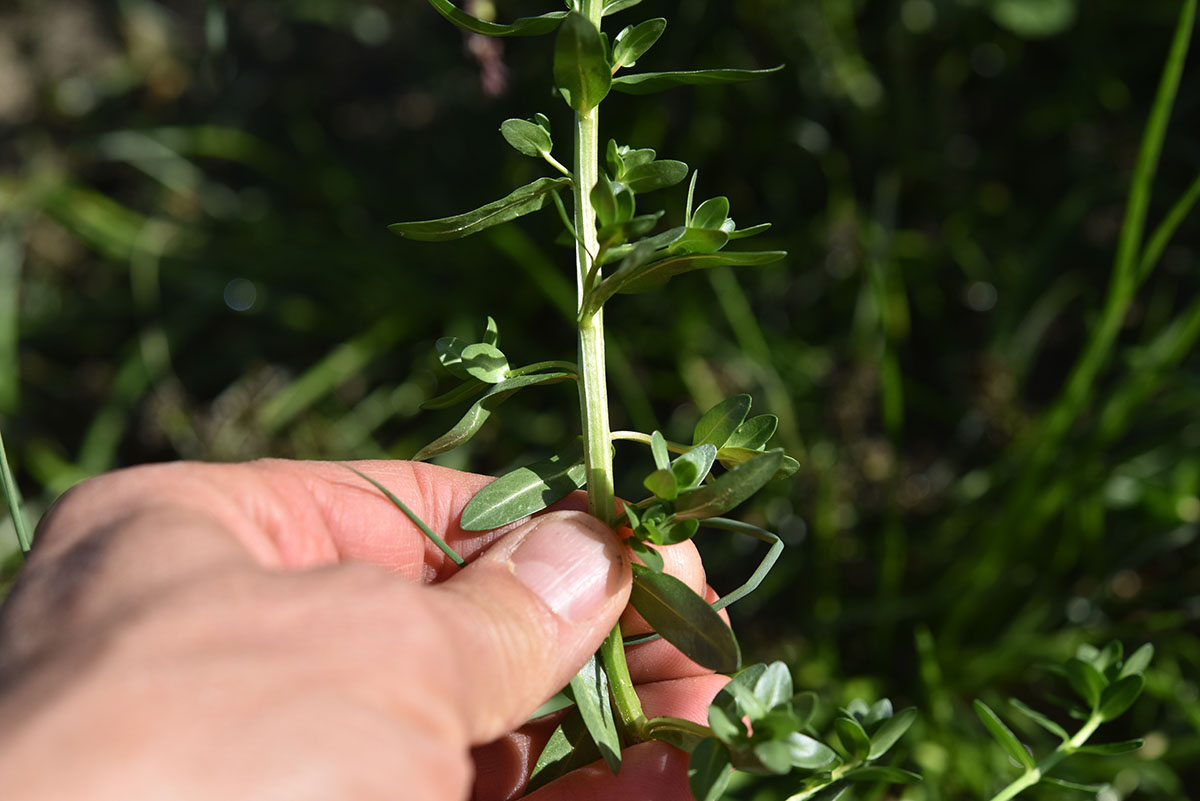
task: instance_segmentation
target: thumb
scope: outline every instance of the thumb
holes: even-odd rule
[[[463,730],[473,744],[488,742],[523,723],[544,701],[570,681],[615,625],[628,600],[631,583],[629,561],[615,534],[596,518],[578,511],[548,513],[498,539],[481,557],[447,581],[430,588],[426,598],[432,615],[444,623],[442,645],[448,651],[436,662],[456,665],[457,696]]]

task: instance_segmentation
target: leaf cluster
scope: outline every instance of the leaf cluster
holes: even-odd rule
[[[1049,716],[1013,698],[1008,700],[1013,710],[1060,740],[1053,752],[1040,761],[1035,758],[1033,749],[1023,743],[993,709],[977,698],[974,703],[976,714],[993,738],[1013,761],[1024,769],[1023,775],[1008,787],[1019,790],[1042,781],[1065,788],[1095,793],[1104,786],[1084,785],[1049,776],[1049,771],[1067,757],[1075,754],[1114,755],[1138,749],[1144,743],[1139,739],[1100,744],[1087,744],[1097,727],[1122,715],[1138,698],[1145,685],[1145,672],[1153,657],[1153,645],[1144,644],[1125,659],[1121,642],[1113,641],[1101,649],[1086,644],[1061,665],[1048,666],[1049,670],[1062,678],[1074,693],[1074,698],[1055,697],[1051,699],[1070,716],[1084,722],[1074,735]],[[1008,797],[1003,790],[997,797]]]
[[[914,721],[917,711],[911,708],[895,713],[887,698],[870,707],[857,699],[834,719],[832,732],[822,739],[813,728],[819,701],[813,692],[794,693],[791,676],[785,663],[776,662],[769,665],[757,664],[744,669],[718,694],[708,711],[708,723],[714,737],[696,743],[691,751],[689,778],[693,795],[700,801],[713,801],[721,797],[729,781],[731,768],[758,774],[791,774],[802,780],[802,789],[791,798],[803,799],[842,781],[906,783],[920,779],[916,774],[898,768],[872,764],[887,754]]]

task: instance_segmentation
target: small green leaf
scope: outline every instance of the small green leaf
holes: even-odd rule
[[[807,727],[815,716],[819,705],[819,699],[816,693],[812,691],[805,691],[796,695],[793,699],[792,704],[793,712],[797,717],[801,728]]]
[[[714,703],[709,708],[707,717],[710,728],[721,741],[731,744],[737,744],[745,740],[747,733],[741,714],[733,710],[732,703],[728,709]]]
[[[493,346],[485,343],[481,342],[468,345],[462,349],[459,368],[471,377],[489,384],[499,384],[508,377],[509,367],[507,360],[503,353]]]
[[[740,651],[732,630],[709,604],[680,580],[666,573],[657,573],[635,563],[632,567],[634,580],[630,600],[633,606],[660,635],[694,661],[717,672],[728,673],[737,670],[740,665]]]
[[[669,469],[670,465],[670,457],[665,438],[661,431],[655,430],[651,436],[651,441],[650,445],[653,458],[658,469]]]
[[[490,483],[473,496],[462,512],[460,527],[465,531],[481,531],[494,529],[540,511],[582,486],[586,480],[586,468],[582,461],[582,449],[577,439],[568,449],[550,458],[512,471]]]
[[[640,4],[643,0],[610,0],[602,10],[602,16],[607,16],[631,8]]]
[[[659,498],[669,501],[674,500],[678,495],[678,487],[675,475],[670,469],[657,469],[643,480],[644,487]]]
[[[459,239],[539,210],[544,207],[552,192],[568,187],[571,182],[569,178],[540,178],[499,200],[463,214],[436,220],[396,223],[388,226],[390,231],[399,235],[420,241],[447,241]]]
[[[1104,784],[1084,784],[1054,777],[1043,776],[1039,782],[1064,789],[1074,790],[1093,794],[1097,794],[1109,786]]]
[[[893,767],[872,765],[858,768],[845,774],[843,778],[855,782],[883,782],[901,784],[906,784],[921,781],[921,776],[913,772]]]
[[[1108,682],[1104,677],[1091,663],[1077,657],[1071,657],[1065,664],[1067,678],[1072,687],[1087,703],[1091,708],[1095,709]]]
[[[907,708],[897,713],[883,722],[871,737],[871,745],[867,759],[872,760],[878,759],[888,752],[895,744],[908,730],[917,716],[917,710],[913,708]]]
[[[652,214],[639,215],[630,219],[601,226],[597,235],[601,246],[605,248],[623,244],[633,237],[643,236],[651,231],[663,215],[663,210]]]
[[[1139,749],[1144,745],[1144,741],[1140,739],[1133,739],[1119,742],[1100,744],[1091,744],[1083,745],[1073,749],[1073,753],[1096,755],[1115,755],[1134,751]]]
[[[693,433],[693,445],[713,444],[717,449],[723,447],[738,429],[745,420],[752,405],[752,397],[747,394],[737,394],[723,400],[705,412],[695,425]]]
[[[530,157],[540,158],[551,152],[553,145],[549,131],[536,123],[520,119],[508,119],[501,125],[500,130],[506,141],[519,152]]]
[[[612,81],[612,89],[628,94],[637,95],[649,94],[684,85],[720,85],[750,81],[783,69],[783,64],[773,68],[756,70],[728,69],[720,69],[629,74],[616,77]]]
[[[615,38],[613,50],[613,70],[634,66],[636,62],[659,38],[665,30],[667,23],[664,18],[655,18],[627,28]]]
[[[676,275],[717,266],[758,266],[776,262],[788,256],[786,251],[731,252],[725,251],[721,253],[672,255],[655,261],[635,260],[622,264],[617,270],[598,284],[586,298],[583,314],[593,314],[615,294],[636,294],[657,288]]]
[[[486,344],[496,347],[499,347],[499,336],[498,325],[492,316],[486,318],[485,330],[482,341]]]
[[[680,491],[695,489],[705,479],[711,470],[717,455],[717,449],[710,444],[704,444],[693,448],[677,457],[671,464],[671,470],[675,475]]]
[[[1126,711],[1140,695],[1144,687],[1144,677],[1139,674],[1133,674],[1117,680],[1104,689],[1099,700],[1098,711],[1103,721],[1110,721],[1118,717]]]
[[[538,759],[525,790],[528,794],[553,780],[571,771],[601,759],[601,754],[589,733],[578,708],[573,708],[557,728]]]
[[[562,24],[556,40],[553,71],[556,86],[569,106],[578,112],[586,112],[598,105],[608,93],[612,80],[612,70],[608,60],[605,43],[596,27],[587,18],[576,12],[570,12]]]
[[[792,767],[791,756],[791,750],[786,742],[775,740],[763,742],[756,742],[752,749],[753,755],[761,766],[768,772],[779,775],[788,773]]]
[[[1066,730],[1050,718],[1026,705],[1015,698],[1010,698],[1009,703],[1016,709],[1042,728],[1065,741],[1069,739],[1069,735]]]
[[[1132,675],[1144,673],[1151,662],[1154,653],[1154,649],[1153,645],[1146,643],[1140,647],[1125,661],[1117,678],[1123,678]]]
[[[628,167],[621,178],[621,182],[634,192],[640,194],[654,191],[676,185],[686,177],[688,172],[688,167],[684,162],[672,160],[657,160],[647,163]]]
[[[793,732],[785,737],[783,741],[788,749],[790,762],[793,767],[804,770],[816,770],[830,765],[838,759],[836,752],[831,748],[815,739],[799,732]]]
[[[702,519],[717,516],[733,508],[754,494],[773,477],[781,462],[783,454],[781,450],[768,451],[722,475],[711,483],[681,495],[675,504],[675,518],[680,519]]]
[[[791,674],[786,664],[781,661],[776,661],[768,665],[766,669],[753,685],[752,692],[765,709],[769,710],[789,700],[793,694],[793,687]]]
[[[834,728],[843,747],[852,761],[864,760],[871,747],[871,742],[866,732],[858,721],[847,717],[839,717],[834,720]]]
[[[569,684],[570,691],[589,733],[611,771],[615,774],[620,770],[621,756],[619,737],[609,699],[608,678],[601,661],[593,654],[585,665]]]
[[[719,231],[728,217],[730,206],[728,198],[722,196],[707,200],[698,207],[692,215],[689,227],[699,229]]]
[[[1036,763],[1033,758],[1008,727],[996,714],[993,710],[977,698],[974,702],[974,707],[978,716],[993,737],[1004,749],[1009,755],[1021,765],[1028,769],[1036,769]]]
[[[647,543],[631,537],[627,542],[633,552],[640,557],[642,561],[648,568],[657,573],[661,573],[664,567],[663,557],[654,547]]]
[[[563,18],[567,16],[567,12],[552,12],[535,17],[518,18],[510,24],[499,24],[485,21],[472,16],[462,11],[446,0],[429,0],[430,4],[444,17],[458,27],[469,32],[494,37],[535,36],[549,33],[559,26]]]
[[[486,394],[475,402],[458,422],[445,434],[423,448],[411,458],[415,461],[423,461],[449,451],[463,444],[476,434],[492,411],[519,390],[530,386],[552,384],[573,378],[572,373],[560,372],[547,373],[510,378],[491,387]]]
[[[762,449],[769,441],[776,431],[779,419],[773,414],[757,415],[741,423],[725,442],[719,447],[735,447],[756,450]]]
[[[591,191],[590,195],[592,203],[601,226],[611,226],[618,223],[618,208],[613,186],[607,176],[601,172],[595,185]]]
[[[692,753],[689,760],[688,775],[689,786],[696,801],[719,801],[723,794],[732,776],[731,761],[728,749],[720,742],[714,739],[706,739],[698,745]]]

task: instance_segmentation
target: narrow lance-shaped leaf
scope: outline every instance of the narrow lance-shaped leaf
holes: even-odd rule
[[[448,241],[462,238],[539,210],[544,207],[552,192],[568,187],[571,182],[568,178],[552,178],[544,177],[514,191],[504,198],[466,213],[435,220],[389,224],[389,230],[401,236],[421,241]]]
[[[458,27],[469,32],[494,37],[535,36],[549,33],[559,26],[567,12],[552,12],[534,17],[519,18],[508,24],[499,24],[479,19],[462,11],[447,0],[429,0],[430,4],[444,17]]]
[[[1015,698],[1010,698],[1009,703],[1016,709],[1035,723],[1047,731],[1059,737],[1064,741],[1069,740],[1069,735],[1066,730],[1057,723],[1045,715],[1033,709]]]
[[[517,391],[530,386],[557,383],[573,377],[569,372],[553,372],[506,379],[502,382],[493,386],[484,396],[478,399],[448,432],[424,447],[412,457],[415,462],[429,459],[453,449],[471,439],[478,431],[494,409],[504,402]]]
[[[576,12],[570,12],[562,25],[556,41],[553,72],[556,85],[569,106],[579,112],[586,112],[598,105],[608,93],[612,80],[612,71],[607,58],[606,47],[599,31],[588,19]]]
[[[602,10],[602,16],[608,16],[641,4],[642,0],[611,0],[605,4]]]
[[[661,17],[648,20],[624,30],[615,40],[613,50],[613,70],[636,65],[636,61],[659,39],[666,27],[667,21]]]
[[[1096,744],[1089,744],[1073,749],[1073,753],[1096,755],[1115,755],[1125,753],[1139,749],[1145,744],[1140,738],[1112,743]]]
[[[693,436],[693,444],[697,446],[710,443],[719,449],[724,446],[745,420],[752,405],[752,397],[747,394],[737,394],[723,400],[704,413],[694,427]]]
[[[1099,701],[1098,710],[1103,721],[1110,721],[1118,717],[1128,709],[1142,692],[1144,685],[1144,678],[1139,674],[1135,674],[1124,677],[1109,685],[1103,692]]]
[[[870,739],[860,723],[852,718],[839,717],[834,720],[834,728],[844,749],[853,760],[861,760],[866,758],[870,748]]]
[[[676,275],[717,266],[758,266],[776,262],[788,256],[786,251],[754,251],[750,252],[725,252],[706,254],[690,254],[676,255],[652,262],[632,263],[627,268],[624,264],[610,276],[599,283],[587,297],[582,314],[593,314],[615,294],[635,294],[657,288]]]
[[[593,654],[583,668],[571,681],[569,687],[587,729],[609,768],[615,775],[620,769],[621,757],[619,737],[609,699],[608,679],[600,660]]]
[[[721,447],[729,446],[755,450],[763,448],[769,441],[776,431],[779,419],[773,414],[757,415],[741,423],[734,432]]]
[[[601,758],[601,754],[588,732],[578,708],[573,708],[557,728],[538,759],[524,792],[530,793],[551,781],[571,771],[589,764]]]
[[[917,713],[916,708],[907,708],[897,713],[883,723],[874,733],[871,737],[871,746],[868,755],[868,760],[875,760],[886,754],[907,731],[915,720]]]
[[[783,454],[781,450],[768,451],[722,475],[713,482],[681,496],[675,503],[675,518],[680,519],[703,519],[719,515],[735,507],[755,493],[772,478],[781,462]]]
[[[696,801],[718,801],[723,795],[732,775],[730,755],[727,748],[716,739],[705,739],[693,751],[689,760],[688,775],[689,786]]]
[[[1092,664],[1076,657],[1072,657],[1065,664],[1066,674],[1069,682],[1075,691],[1094,709],[1099,702],[1102,693],[1108,682],[1103,676]]]
[[[449,391],[443,394],[422,402],[419,408],[423,410],[433,410],[447,408],[470,398],[484,390],[488,385],[484,382],[472,378]]]
[[[582,486],[586,480],[586,468],[582,461],[582,448],[577,439],[564,451],[549,458],[514,470],[497,479],[476,493],[463,510],[460,526],[465,531],[480,531],[494,529],[540,511]]]
[[[612,89],[631,95],[641,95],[653,93],[684,85],[719,85],[745,82],[756,79],[783,69],[783,64],[772,68],[755,70],[735,69],[717,69],[644,73],[629,74],[618,76],[612,80]]]
[[[1154,652],[1154,648],[1151,644],[1147,643],[1140,647],[1125,661],[1119,674],[1119,678],[1123,678],[1130,675],[1141,674],[1147,669],[1153,657]]]
[[[731,628],[706,601],[680,580],[666,573],[656,573],[643,566],[632,564],[634,581],[630,599],[633,606],[658,633],[695,662],[718,672],[728,673],[737,670],[740,664],[740,651]]]
[[[993,710],[977,698],[974,702],[974,707],[978,716],[993,737],[1015,761],[1027,769],[1033,769],[1037,766],[1033,758],[1009,728],[996,714]]]
[[[1055,777],[1050,777],[1046,776],[1041,778],[1041,783],[1066,789],[1089,793],[1095,795],[1104,789],[1108,785],[1100,784],[1088,784],[1076,782]]]
[[[652,433],[650,447],[655,464],[657,469],[668,469],[670,465],[670,458],[665,438],[661,432],[657,430]]]

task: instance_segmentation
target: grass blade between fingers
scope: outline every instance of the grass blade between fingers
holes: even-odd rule
[[[376,480],[350,465],[342,463],[346,468],[370,483],[380,491],[410,519],[422,532],[429,539],[449,558],[460,567],[465,565],[466,561],[458,554],[402,501],[386,487]]]

